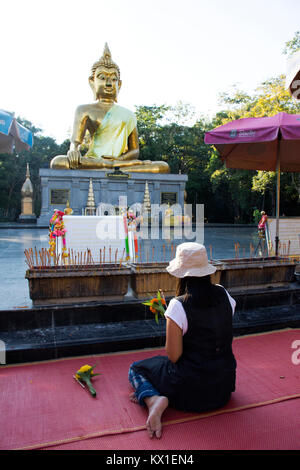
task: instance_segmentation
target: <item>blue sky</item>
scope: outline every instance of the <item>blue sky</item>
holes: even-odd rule
[[[286,72],[286,58],[282,53],[286,41],[290,40],[300,28],[300,0],[252,0],[247,2],[242,0],[151,0],[106,1],[102,0],[53,0],[47,3],[36,0],[12,0],[1,6],[1,31],[2,35],[0,107],[28,119],[60,142],[69,136],[72,125],[74,111],[77,105],[93,101],[92,93],[88,84],[88,78],[91,66],[102,54],[104,43],[108,42],[114,61],[119,65],[123,83],[118,103],[133,110],[135,105],[169,104],[174,105],[179,101],[192,104],[197,114],[210,115],[218,110],[218,97],[220,92],[229,91],[235,83],[243,90],[251,92],[261,81]]]

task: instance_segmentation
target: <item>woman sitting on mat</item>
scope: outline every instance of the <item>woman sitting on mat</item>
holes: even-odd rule
[[[212,284],[210,277],[217,269],[208,262],[205,246],[197,243],[189,242],[178,245],[175,258],[171,261],[166,269],[172,275],[178,278],[176,297],[171,300],[165,313],[166,321],[166,356],[157,356],[132,363],[129,370],[129,380],[135,391],[130,397],[132,401],[148,408],[149,413],[146,425],[150,437],[160,438],[162,433],[161,417],[168,405],[176,409],[191,412],[203,412],[221,407],[229,401],[231,394],[235,389],[235,380],[236,362],[232,350],[232,341],[233,337],[232,320],[236,302],[222,286]]]

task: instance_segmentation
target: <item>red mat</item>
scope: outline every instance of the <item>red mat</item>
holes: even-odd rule
[[[174,425],[164,425],[162,439],[150,439],[145,431],[138,431],[99,437],[60,445],[61,446],[48,447],[44,450],[83,450],[92,451],[97,450],[108,451],[113,450],[117,451],[128,450],[138,451],[143,450],[173,451],[214,450],[300,450],[300,437],[299,424],[300,400],[295,399],[280,402],[267,406],[261,406],[240,411],[212,416],[190,422],[185,422]]]
[[[131,390],[127,377],[129,365],[134,361],[157,354],[157,350],[142,351],[103,355],[81,358],[73,358],[12,366],[2,366],[0,370],[0,409],[2,420],[0,443],[0,449],[34,449],[60,445],[103,436],[119,435],[124,433],[124,437],[145,429],[146,411],[128,400],[128,395]],[[300,365],[292,363],[292,343],[296,340],[300,340],[300,330],[285,330],[283,331],[237,338],[233,342],[234,352],[238,362],[236,391],[232,396],[230,403],[223,408],[207,414],[183,413],[169,408],[164,415],[164,436],[169,424],[189,423],[191,427],[195,421],[212,415],[224,419],[223,415],[268,404],[272,404],[300,397]],[[73,380],[72,376],[81,365],[97,363],[96,372],[102,372],[101,376],[95,377],[94,384],[99,396],[94,399]],[[182,439],[182,435],[178,432],[177,437],[178,444]],[[297,404],[299,410],[299,400],[291,400]]]

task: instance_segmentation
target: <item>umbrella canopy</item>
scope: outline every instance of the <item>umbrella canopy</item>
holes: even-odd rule
[[[14,148],[18,152],[24,150],[28,150],[32,147],[33,143],[33,138],[32,134],[28,129],[23,126],[15,119],[13,115],[2,110],[0,110],[0,153],[13,153]]]
[[[277,169],[277,161],[279,156],[281,171],[290,172],[300,172],[300,115],[294,114],[280,113],[272,117],[252,118],[246,118],[235,120],[206,133],[205,136],[205,143],[214,145],[219,152],[222,159],[228,168],[274,171]]]
[[[277,115],[269,117],[257,118],[246,118],[235,120],[206,133],[204,138],[205,143],[214,145],[228,168],[254,170],[277,171],[276,225],[276,256],[278,253],[279,231],[279,205],[280,183],[280,171],[289,172],[300,172],[300,115],[283,113],[278,113]]]

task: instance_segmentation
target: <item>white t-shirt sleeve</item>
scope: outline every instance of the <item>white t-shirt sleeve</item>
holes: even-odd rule
[[[227,290],[222,286],[220,287],[223,287],[227,295],[231,305],[232,309],[232,315],[234,315],[236,306],[236,302],[231,296]]]
[[[232,309],[232,315],[234,315],[236,306],[236,302],[230,295],[226,289],[225,289],[229,299]]]
[[[182,329],[183,335],[185,334],[188,328],[188,326],[186,314],[184,309],[180,301],[179,302],[176,298],[172,298],[166,310],[164,315],[169,318],[171,319]]]

